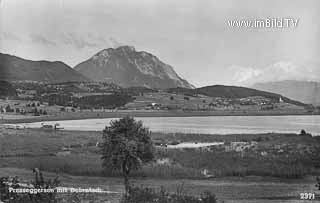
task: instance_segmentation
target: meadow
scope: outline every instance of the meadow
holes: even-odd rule
[[[186,194],[198,196],[207,190],[216,195],[217,199],[226,202],[263,202],[267,203],[274,202],[293,202],[299,200],[299,192],[312,191],[316,192],[314,175],[320,175],[319,138],[294,134],[264,134],[254,135],[250,134],[232,135],[178,134],[151,133],[151,137],[155,143],[194,142],[223,142],[228,143],[238,141],[249,142],[253,141],[258,143],[258,148],[254,150],[249,150],[242,152],[226,151],[221,148],[214,148],[208,151],[172,149],[156,147],[156,159],[154,163],[143,166],[141,170],[136,171],[131,174],[133,183],[137,186],[147,187],[153,190],[156,194],[160,187],[164,187],[166,191],[175,193],[182,183]],[[19,176],[27,180],[32,178],[32,168],[38,168],[51,178],[58,174],[64,186],[99,187],[119,192],[113,195],[103,196],[93,196],[97,198],[111,200],[118,203],[124,188],[120,172],[103,169],[101,165],[99,144],[102,139],[102,132],[59,131],[36,129],[15,130],[11,129],[0,129],[0,176]],[[206,168],[212,176],[206,176],[201,172]],[[82,199],[92,199],[90,195]],[[261,152],[267,152],[267,155],[261,155]],[[275,149],[275,146],[282,146],[282,148]],[[72,198],[72,196],[64,196],[64,198]],[[163,164],[160,160],[166,160]],[[284,152],[278,153],[279,149]]]
[[[133,172],[132,176],[137,177],[170,178],[206,178],[202,172],[205,169],[210,172],[211,177],[242,176],[248,176],[252,175],[261,176],[269,176],[285,178],[301,178],[307,175],[319,175],[320,157],[319,153],[320,149],[320,139],[317,137],[301,136],[294,134],[226,135],[173,134],[152,133],[152,139],[156,142],[166,143],[183,142],[223,142],[228,143],[237,141],[246,142],[254,141],[258,143],[257,147],[240,152],[234,151],[227,151],[221,147],[213,147],[209,150],[179,149],[170,149],[163,147],[155,147],[155,151],[156,159],[153,163],[143,166],[141,170]],[[116,177],[121,175],[118,172],[109,170],[104,170],[101,165],[99,144],[102,140],[102,132],[94,132],[58,131],[35,129],[15,130],[1,129],[0,134],[0,167],[9,167],[30,169],[37,168],[46,171],[85,176],[109,176]],[[165,160],[163,164],[161,160]]]

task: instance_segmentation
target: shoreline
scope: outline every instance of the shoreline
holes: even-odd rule
[[[38,116],[22,118],[12,118],[8,119],[4,117],[0,120],[0,124],[30,123],[34,122],[49,121],[73,120],[92,119],[115,118],[120,118],[129,115],[135,117],[195,117],[218,116],[293,116],[320,115],[320,114],[311,113],[307,112],[295,111],[285,111],[281,112],[277,111],[257,111],[253,112],[245,111],[247,112],[225,111],[118,111],[100,112],[73,112],[63,113],[55,115],[42,116]]]

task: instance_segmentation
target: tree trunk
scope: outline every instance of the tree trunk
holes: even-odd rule
[[[129,190],[130,186],[129,181],[129,173],[130,171],[125,161],[122,166],[122,170],[124,178],[125,194],[126,195],[128,195]]]
[[[125,194],[128,195],[129,189],[129,180],[128,175],[124,175],[124,182],[125,190]]]

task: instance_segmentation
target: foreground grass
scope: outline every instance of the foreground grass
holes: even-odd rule
[[[222,178],[217,178],[213,180],[183,179],[167,179],[145,178],[133,178],[132,181],[136,186],[141,186],[151,188],[158,190],[163,186],[168,192],[177,193],[177,187],[183,185],[183,193],[191,195],[198,196],[204,191],[209,191],[215,194],[219,200],[224,200],[224,203],[232,203],[236,202],[247,203],[259,202],[263,203],[286,202],[286,203],[301,202],[299,195],[302,192],[312,192],[316,194],[317,200],[315,201],[319,201],[319,193],[314,185],[314,177],[309,177],[302,179],[283,179],[267,177],[226,177]],[[115,194],[111,194],[104,198],[112,202],[117,202],[121,197],[124,190],[123,182],[122,178],[104,177],[73,176],[66,174],[60,174],[61,186],[72,187],[78,187],[85,188],[90,187],[95,188],[100,187],[101,189],[116,192]],[[15,177],[16,176],[22,177],[22,181],[28,181],[33,180],[34,176],[31,170],[12,168],[0,168],[0,177],[7,176]],[[44,177],[52,179],[56,177],[56,173],[44,172]],[[305,201],[309,203],[313,201]]]
[[[205,169],[209,170],[211,175],[215,177],[238,176],[248,176],[252,175],[263,176],[270,176],[286,178],[301,178],[307,175],[318,175],[320,171],[319,139],[291,134],[231,135],[207,135],[185,134],[168,134],[152,133],[152,139],[167,143],[175,141],[196,142],[211,142],[222,141],[226,142],[239,141],[257,141],[259,148],[255,150],[248,150],[242,153],[232,151],[228,152],[221,149],[214,149],[208,152],[204,152],[191,150],[157,150],[156,155],[157,159],[168,159],[170,163],[164,164],[158,164],[154,163],[145,166],[140,170],[133,173],[133,177],[144,177],[163,178],[167,179],[174,178],[183,178],[194,179],[205,178],[201,171]],[[32,168],[40,168],[41,170],[75,175],[88,176],[112,176],[116,177],[120,175],[117,172],[102,170],[99,149],[96,144],[101,141],[101,132],[48,131],[32,129],[21,130],[8,130],[2,129],[0,132],[0,167],[10,167],[31,169]],[[274,149],[274,145],[285,145],[284,151],[280,153]],[[261,152],[266,152],[268,155],[261,155]]]

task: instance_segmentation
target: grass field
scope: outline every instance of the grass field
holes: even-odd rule
[[[320,141],[318,137],[299,136],[295,134],[265,134],[253,135],[249,134],[237,135],[210,135],[188,134],[172,134],[152,133],[152,139],[156,142],[161,142],[165,143],[178,142],[248,142],[254,141],[258,143],[258,148],[253,151],[238,152],[232,151],[227,152],[220,148],[209,151],[203,151],[157,148],[156,159],[170,159],[170,164],[154,164],[147,165],[132,174],[136,183],[152,187],[165,186],[169,191],[173,191],[178,183],[184,182],[188,191],[197,194],[206,189],[216,193],[219,199],[240,202],[273,202],[282,200],[289,202],[296,201],[300,192],[316,191],[314,175],[319,175],[319,153]],[[99,149],[96,145],[102,140],[102,132],[55,131],[38,129],[13,130],[7,129],[0,129],[0,177],[7,173],[18,175],[36,167],[51,174],[57,173],[65,177],[65,184],[94,185],[94,179],[98,183],[112,188],[114,185],[116,191],[123,191],[122,181],[119,177],[119,173],[102,170]],[[207,178],[200,172],[207,168],[215,178]],[[279,148],[274,147],[279,145],[284,152],[278,153]],[[267,155],[261,155],[261,152],[267,152]],[[313,160],[309,157],[314,154]]]
[[[194,150],[169,149],[161,147],[156,147],[156,159],[160,160],[167,159],[168,164],[159,164],[155,163],[144,166],[141,170],[134,172],[132,176],[171,178],[201,178],[205,177],[200,173],[204,169],[208,169],[214,177],[258,175],[265,176],[273,176],[289,178],[298,178],[308,175],[319,175],[320,157],[319,153],[320,149],[320,141],[319,137],[300,136],[293,134],[228,135],[169,134],[152,133],[152,139],[156,142],[166,143],[179,142],[223,142],[227,143],[236,142],[250,142],[255,141],[258,145],[253,149],[248,149],[240,152],[236,151],[227,151],[223,148],[219,147],[204,151]],[[1,129],[0,134],[0,145],[1,149],[0,158],[0,167],[14,167],[30,169],[36,167],[46,171],[61,172],[75,175],[98,176],[118,176],[116,172],[101,170],[100,149],[97,145],[102,142],[102,132],[55,131],[36,129],[15,130]]]
[[[251,203],[255,202],[264,203],[278,203],[282,202],[287,203],[298,203],[308,202],[310,203],[319,201],[319,193],[314,186],[313,177],[307,177],[303,179],[293,180],[285,180],[276,178],[264,177],[241,177],[219,178],[207,180],[189,179],[165,179],[143,178],[136,178],[132,180],[135,185],[141,185],[159,189],[161,186],[165,187],[168,191],[175,192],[178,187],[183,187],[183,192],[187,194],[198,195],[203,191],[207,190],[213,192],[221,202],[228,203]],[[70,187],[78,187],[85,188],[90,187],[111,191],[116,193],[114,194],[103,195],[95,198],[101,200],[113,202],[118,202],[124,190],[123,180],[119,178],[105,177],[72,176],[65,174],[60,174],[61,186]],[[23,177],[22,181],[28,181],[33,179],[33,175],[31,170],[12,168],[0,168],[0,176],[16,176]],[[300,193],[304,192],[311,192],[316,194],[317,200],[313,201],[308,200],[304,201],[300,200]],[[44,174],[46,178],[52,178],[56,177],[56,173],[46,172]]]

